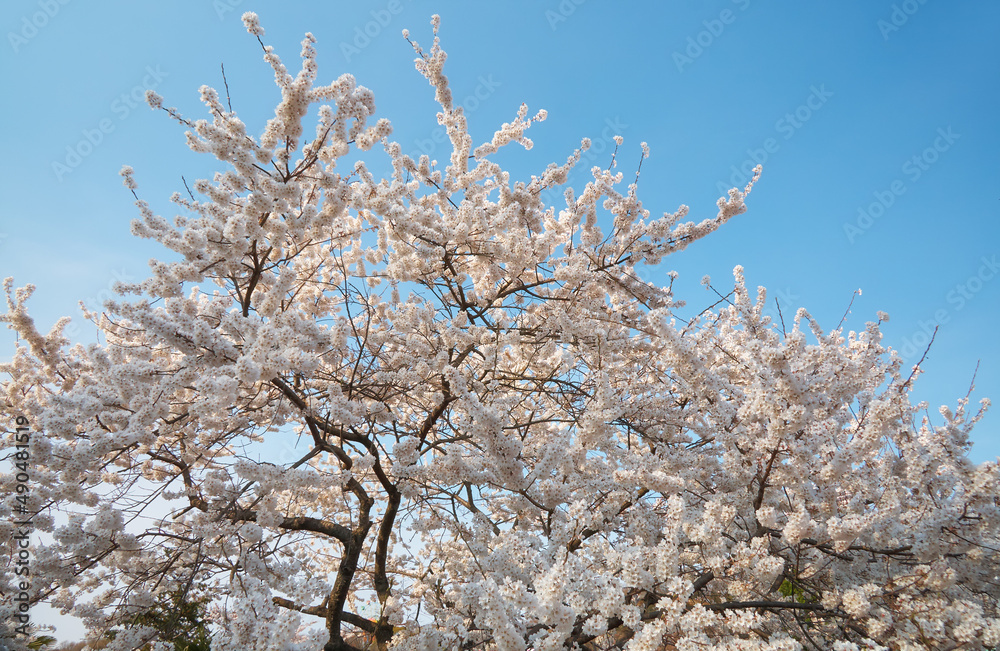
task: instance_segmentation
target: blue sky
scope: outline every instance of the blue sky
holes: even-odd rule
[[[6,90],[0,108],[7,149],[0,181],[0,276],[38,285],[32,312],[45,330],[60,314],[76,315],[79,299],[98,306],[114,279],[142,279],[159,247],[130,237],[127,226],[137,212],[117,173],[124,163],[135,167],[140,195],[161,213],[173,216],[170,194],[217,169],[213,160],[187,151],[181,128],[136,100],[150,87],[190,118],[204,117],[196,89],[205,83],[223,90],[219,64],[225,64],[233,107],[259,133],[278,96],[256,40],[241,27],[242,11],[258,12],[267,37],[294,71],[304,31],[315,33],[323,83],[349,71],[375,92],[378,115],[391,119],[404,151],[447,157],[436,126],[432,89],[412,67],[413,53],[400,31],[429,46],[431,13],[442,14],[441,34],[455,98],[465,105],[475,140],[485,140],[526,101],[532,114],[543,107],[550,118],[530,131],[536,148],[503,155],[515,175],[526,177],[567,156],[586,135],[600,151],[615,132],[625,136],[619,169],[633,170],[645,140],[653,156],[643,163],[640,194],[654,214],[688,203],[694,220],[713,215],[720,188],[745,184],[745,170],[763,161],[764,173],[749,200],[749,212],[649,273],[649,279],[666,284],[666,271],[678,270],[677,294],[698,310],[713,300],[698,283],[708,273],[718,288],[731,287],[732,267],[743,264],[749,284],[767,286],[787,316],[802,304],[829,330],[836,327],[858,288],[846,329],[859,329],[881,309],[892,315],[884,335],[911,362],[919,358],[934,326],[941,326],[915,394],[935,408],[964,396],[979,362],[974,398],[1000,398],[1000,272],[998,88],[1000,3],[932,0],[776,3],[759,0],[613,3],[593,0],[543,0],[495,3],[388,0],[367,3],[210,0],[163,2],[52,0],[3,2],[0,69]],[[974,433],[976,461],[1000,456],[1000,416],[990,413]],[[78,321],[76,337],[91,340],[94,329]],[[608,164],[609,150],[603,149],[586,164]],[[10,352],[14,336],[4,331],[0,341]],[[582,187],[587,175],[578,170],[571,182]]]

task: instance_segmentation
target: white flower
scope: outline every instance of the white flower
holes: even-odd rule
[[[162,97],[155,92],[151,89],[147,89],[145,95],[145,99],[148,105],[153,109],[158,109],[162,108]]]
[[[136,182],[134,179],[134,171],[131,166],[125,165],[120,169],[120,174],[123,178],[123,185],[132,191],[138,187]]]
[[[259,19],[256,13],[252,12],[245,12],[242,16],[242,20],[248,32],[259,37],[264,37],[264,31],[259,22]]]

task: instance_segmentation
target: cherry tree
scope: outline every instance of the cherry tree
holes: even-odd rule
[[[532,146],[527,130],[547,117],[524,106],[485,143],[474,144],[462,108],[453,103],[437,33],[429,50],[412,41],[418,70],[432,85],[452,150],[446,162],[404,156],[369,92],[348,74],[320,86],[312,34],[303,40],[301,69],[293,76],[269,45],[254,13],[243,22],[260,43],[282,95],[274,116],[256,137],[212,87],[200,88],[208,119],[189,120],[151,91],[146,99],[186,129],[189,148],[216,156],[223,170],[173,199],[183,214],[168,221],[137,196],[133,235],[156,240],[172,252],[90,318],[102,333],[102,344],[72,345],[63,333],[67,318],[42,335],[27,312],[31,289],[6,280],[6,322],[22,341],[3,370],[4,450],[14,457],[18,422],[31,423],[28,512],[41,540],[32,550],[30,597],[83,618],[96,642],[114,629],[108,649],[169,648],[169,627],[143,626],[141,614],[168,597],[208,604],[213,649],[847,649],[986,648],[1000,643],[998,466],[968,461],[969,431],[983,413],[962,400],[933,423],[908,396],[918,372],[880,342],[884,313],[859,332],[825,331],[803,308],[773,323],[763,288],[751,293],[738,266],[732,288],[692,320],[680,319],[673,291],[642,280],[638,271],[695,242],[744,212],[752,183],[719,199],[717,215],[687,222],[688,207],[653,218],[638,196],[639,173],[627,184],[614,155],[581,190],[563,186],[589,143],[526,181],[512,179],[494,160],[503,146]],[[7,559],[16,556],[16,478],[4,473],[0,535]],[[12,622],[20,577],[12,560],[2,568],[0,615]],[[550,188],[564,188],[562,205],[546,206],[539,197]],[[124,185],[136,194],[136,173],[125,167]]]

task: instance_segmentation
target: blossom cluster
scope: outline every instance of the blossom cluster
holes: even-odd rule
[[[748,288],[742,267],[735,269],[732,293],[693,320],[681,321],[672,289],[641,280],[636,266],[658,264],[745,212],[753,182],[720,198],[717,214],[687,222],[688,206],[655,217],[639,198],[640,176],[626,186],[616,166],[594,167],[584,188],[564,188],[565,206],[544,205],[542,192],[563,186],[589,143],[528,179],[516,180],[495,161],[502,147],[533,145],[525,133],[547,117],[524,106],[486,142],[475,145],[462,109],[453,104],[435,17],[432,49],[414,43],[416,69],[432,85],[452,149],[446,166],[404,155],[369,91],[348,75],[319,86],[314,37],[303,40],[301,70],[293,75],[270,46],[255,14],[246,14],[245,27],[259,41],[282,98],[257,137],[209,86],[200,92],[210,118],[190,121],[151,93],[148,103],[184,126],[190,148],[216,156],[223,171],[193,185],[198,197],[173,197],[182,214],[168,221],[141,199],[131,231],[172,251],[92,318],[104,343],[73,347],[63,334],[66,319],[42,335],[26,310],[32,288],[5,283],[7,324],[21,337],[0,388],[4,417],[26,414],[44,435],[32,437],[34,519],[44,539],[35,552],[33,595],[83,617],[95,636],[127,624],[141,605],[196,582],[212,600],[213,649],[318,649],[370,643],[393,648],[559,649],[587,645],[627,649],[980,648],[1000,644],[996,578],[1000,565],[1000,467],[968,461],[969,432],[983,414],[962,400],[935,424],[909,396],[918,373],[882,344],[883,313],[859,331],[825,330],[802,308],[787,328],[766,316],[766,290]],[[115,647],[159,643],[156,630],[127,626]],[[13,509],[12,475],[4,474],[0,517]],[[10,594],[16,578],[9,567],[0,574],[0,592]],[[137,192],[136,172],[123,168],[125,188]],[[14,545],[0,518],[0,545]],[[317,115],[314,137],[304,123]]]

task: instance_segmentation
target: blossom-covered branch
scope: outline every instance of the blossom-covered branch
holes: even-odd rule
[[[221,170],[172,200],[183,214],[167,220],[141,199],[135,170],[122,169],[139,211],[131,231],[171,251],[93,315],[105,343],[74,347],[63,334],[66,319],[42,335],[27,312],[31,290],[5,282],[6,322],[22,340],[3,372],[4,448],[14,448],[14,418],[26,416],[42,434],[31,438],[34,484],[29,507],[41,536],[33,566],[32,597],[83,618],[95,641],[114,630],[113,650],[169,641],[135,617],[169,594],[211,601],[212,649],[763,649],[982,648],[998,645],[998,466],[968,461],[969,432],[982,415],[963,400],[935,426],[909,398],[915,373],[881,342],[882,315],[858,332],[826,331],[803,309],[779,328],[765,315],[766,291],[751,292],[739,267],[731,290],[692,320],[681,321],[673,289],[640,280],[639,265],[656,265],[745,212],[752,183],[718,200],[718,213],[687,222],[688,207],[654,218],[639,198],[640,173],[626,186],[616,156],[581,188],[565,187],[588,144],[520,181],[495,162],[502,147],[533,145],[527,134],[548,116],[524,106],[486,142],[475,144],[462,107],[453,103],[435,17],[430,50],[413,41],[416,69],[431,84],[452,149],[444,162],[404,155],[369,91],[348,74],[321,86],[312,34],[303,40],[300,71],[290,73],[250,12],[244,24],[261,46],[282,97],[258,136],[211,87],[200,90],[209,117],[190,120],[151,91],[148,103],[183,126],[190,149],[215,156]],[[0,542],[13,552],[14,475],[4,475]],[[11,595],[18,576],[9,564],[0,578],[0,592]],[[543,191],[564,188],[564,206],[545,205]]]

